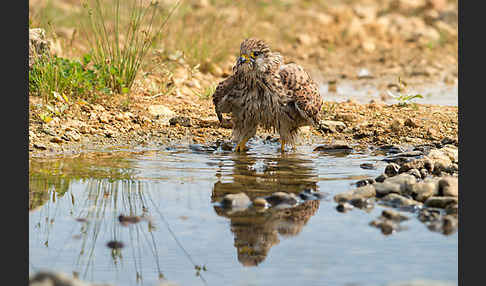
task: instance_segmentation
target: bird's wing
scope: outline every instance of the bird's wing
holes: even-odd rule
[[[320,111],[323,103],[323,99],[320,95],[319,90],[317,85],[303,68],[296,64],[292,63],[290,64],[282,65],[279,72],[282,83],[286,92],[287,100],[287,104],[294,104],[299,113],[310,122],[315,125],[317,125],[319,121]]]
[[[222,122],[222,113],[228,113],[232,111],[233,99],[237,97],[242,93],[237,89],[237,85],[233,74],[227,78],[219,83],[213,95],[213,103],[215,107],[215,111],[217,115],[220,122]]]

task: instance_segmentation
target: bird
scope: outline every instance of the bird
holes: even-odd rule
[[[212,98],[218,120],[222,125],[224,113],[230,113],[233,125],[232,130],[232,141],[236,143],[235,152],[242,152],[248,150],[246,146],[247,141],[255,135],[258,125],[269,131],[278,132],[280,136],[281,152],[285,152],[285,145],[290,144],[295,150],[295,143],[301,126],[318,126],[321,114],[320,113],[323,101],[317,85],[306,71],[299,65],[295,63],[284,63],[284,57],[278,52],[272,51],[267,43],[261,39],[247,38],[241,42],[239,55],[230,75],[218,83]]]

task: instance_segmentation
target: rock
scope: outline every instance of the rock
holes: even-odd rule
[[[404,152],[395,154],[382,159],[383,161],[391,163],[395,163],[401,165],[419,158],[420,157],[424,154],[420,151],[412,151],[410,152]]]
[[[110,286],[110,284],[93,284],[81,281],[77,278],[71,277],[64,273],[44,272],[42,271],[37,273],[29,278],[29,285],[32,286]]]
[[[450,215],[447,215],[443,217],[442,222],[443,234],[449,235],[452,234],[457,231],[458,223],[458,219]]]
[[[171,109],[164,105],[152,105],[147,108],[148,113],[153,116],[157,118],[163,117],[166,118],[171,118],[175,116],[177,114],[171,110]]]
[[[101,113],[98,118],[101,123],[105,123],[106,124],[110,123],[110,121],[112,121],[111,115],[107,114],[109,113],[103,112],[105,113]]]
[[[361,68],[358,72],[357,77],[359,79],[370,79],[374,78],[374,77],[369,70],[365,68]]]
[[[412,186],[410,193],[417,201],[423,202],[429,198],[438,194],[439,188],[438,183],[436,179],[427,179],[425,180],[417,183]]]
[[[361,197],[359,198],[354,198],[350,200],[349,199],[349,204],[350,204],[355,207],[362,209],[364,208],[368,208],[372,206],[372,203],[368,200],[370,199],[361,198]]]
[[[380,174],[382,175],[377,176],[375,179],[376,182],[380,182],[380,183],[385,181],[387,177],[385,174]]]
[[[367,185],[374,184],[376,181],[373,179],[371,178],[367,178],[369,179],[363,179],[356,182],[356,186],[359,187],[365,186]]]
[[[334,196],[334,199],[337,203],[346,202],[356,198],[361,198],[365,199],[369,198],[374,197],[376,196],[376,192],[374,186],[375,185],[367,185],[355,189],[353,190],[338,194]]]
[[[56,136],[56,137],[51,138],[50,142],[56,143],[60,143],[64,142],[61,137]]]
[[[34,148],[36,148],[40,150],[47,150],[47,148],[44,144],[40,143],[35,143],[33,144]]]
[[[109,248],[114,249],[120,249],[124,247],[124,243],[119,241],[113,240],[114,241],[110,241],[105,245]]]
[[[74,131],[69,131],[64,134],[64,137],[66,137],[67,141],[76,141],[76,142],[80,140],[81,137],[78,132],[77,132],[73,130]]]
[[[401,186],[398,184],[393,183],[385,181],[381,183],[379,182],[375,184],[374,184],[377,196],[380,197],[384,196],[390,193],[402,194],[401,193]]]
[[[424,157],[407,162],[403,163],[400,167],[399,172],[400,173],[408,172],[409,170],[416,169],[420,170],[420,169],[424,168],[428,171],[432,172],[434,168],[434,161],[426,157]]]
[[[383,219],[378,219],[371,222],[370,221],[370,225],[375,227],[379,228],[384,235],[389,235],[393,233],[397,228],[397,225],[390,220],[386,219],[382,220]]]
[[[402,153],[405,151],[401,146],[393,145],[382,145],[378,147],[379,152],[380,151],[385,151],[386,153],[393,154],[397,154]]]
[[[274,193],[270,196],[265,198],[267,202],[271,204],[273,206],[277,205],[282,204],[294,205],[297,204],[297,198],[295,194],[291,193],[279,192],[275,192],[277,193]]]
[[[438,192],[439,196],[445,196],[458,197],[458,178],[456,177],[448,176],[439,180],[438,185]]]
[[[422,206],[422,203],[416,201],[405,197],[395,193],[391,193],[381,198],[381,200],[394,207],[401,207],[418,206]]]
[[[452,215],[457,215],[458,213],[458,204],[451,204],[447,206],[446,206],[445,210],[447,214]]]
[[[400,130],[403,125],[403,122],[402,121],[398,119],[394,119],[391,124],[390,127],[391,130],[396,132]]]
[[[343,131],[347,128],[345,124],[344,123],[340,121],[322,120],[319,123],[319,128],[317,129],[325,133],[338,133]]]
[[[170,125],[174,125],[178,124],[185,127],[190,127],[192,126],[191,122],[191,118],[187,117],[179,116],[175,117],[174,117],[169,120]]]
[[[409,174],[413,176],[418,179],[422,179],[421,172],[420,174],[419,170],[415,169],[410,169],[412,170],[407,171],[407,174]]]
[[[249,198],[246,194],[242,192],[243,193],[233,194],[228,194],[224,196],[221,202],[221,205],[226,208],[246,208],[251,202]]]
[[[445,153],[450,150],[448,150],[445,152],[441,149],[432,149],[427,155],[430,159],[434,161],[435,164],[439,164],[438,163],[444,166],[448,166],[452,164],[452,161],[448,153]],[[449,151],[452,152],[452,150]]]
[[[376,166],[374,164],[370,163],[362,163],[361,165],[360,163],[360,168],[365,169],[375,170],[376,168]]]
[[[383,217],[392,221],[399,222],[403,221],[408,220],[408,217],[403,215],[398,212],[388,209],[382,211],[382,217]]]
[[[454,163],[458,163],[458,147],[454,145],[450,144],[446,144],[443,148],[440,149],[441,152],[449,157],[450,161]],[[443,140],[443,141],[448,142],[448,141]]]
[[[29,70],[35,62],[37,58],[42,57],[40,56],[45,56],[50,57],[50,51],[51,41],[46,40],[45,31],[40,28],[35,28],[33,29],[29,29]]]
[[[370,40],[366,40],[361,43],[361,47],[365,52],[369,53],[373,53],[375,51],[376,47],[374,41]]]
[[[349,145],[345,144],[328,144],[324,145],[321,145],[316,147],[313,151],[318,151],[328,153],[343,153],[348,154],[352,152],[353,150]]]
[[[344,203],[340,203],[336,206],[336,210],[339,212],[342,212],[343,213],[353,209],[353,206],[350,204],[346,202],[342,202]]]
[[[429,171],[428,173],[427,169],[423,168],[420,169],[421,178],[424,179],[429,175]]]
[[[419,126],[414,119],[408,118],[404,123],[404,125],[410,127],[415,128],[419,127]]]
[[[384,173],[385,173],[387,177],[392,177],[398,174],[399,172],[400,166],[398,164],[394,163],[389,163],[385,168]]]
[[[456,197],[449,197],[441,196],[443,197],[436,196],[432,196],[428,198],[427,198],[424,203],[427,207],[445,208],[450,205],[454,204],[458,204],[458,198]]]
[[[412,185],[416,183],[416,179],[414,176],[407,174],[400,174],[400,175],[388,178],[383,182],[374,184],[377,196],[382,196],[386,195],[390,193],[395,193],[400,194],[405,193],[410,190]]]
[[[438,211],[433,209],[429,209],[425,208],[427,209],[422,209],[419,211],[418,218],[421,222],[430,222],[437,221],[439,220],[441,216],[440,211]]]
[[[264,198],[255,198],[253,201],[253,205],[256,207],[261,207],[259,208],[266,207],[268,203],[266,199]]]

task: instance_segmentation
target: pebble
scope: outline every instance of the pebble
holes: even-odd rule
[[[412,128],[416,128],[419,127],[419,124],[414,120],[410,118],[409,117],[406,121],[405,119],[404,125]]]
[[[321,145],[316,147],[313,151],[317,151],[327,153],[333,153],[333,154],[337,153],[348,154],[352,152],[354,150],[349,145],[345,144],[327,144],[325,145]]]
[[[401,207],[416,206],[420,206],[423,204],[421,203],[416,201],[405,197],[401,195],[393,193],[390,193],[382,198],[382,202],[383,201],[392,206],[397,208]]]
[[[185,127],[190,127],[192,126],[191,121],[191,119],[187,117],[181,116],[176,116],[178,117],[174,117],[169,120],[170,125],[174,125],[178,124]]]
[[[336,206],[336,210],[339,212],[343,213],[353,209],[353,206],[350,204],[346,202],[342,203],[340,203]]]
[[[371,178],[366,178],[368,179],[363,179],[356,182],[356,186],[359,187],[365,186],[367,185],[374,184],[376,182],[375,179]]]
[[[125,226],[126,226],[130,224],[135,224],[141,221],[141,217],[139,216],[127,216],[121,215],[118,217],[119,223]]]
[[[61,137],[56,136],[56,137],[51,138],[50,142],[57,143],[62,143],[63,141]]]
[[[360,163],[360,168],[364,169],[368,169],[372,170],[376,169],[376,166],[374,164],[370,163],[362,163],[361,165]]]
[[[256,207],[261,207],[259,208],[266,207],[268,203],[266,199],[264,198],[255,198],[253,201],[253,205]]]
[[[251,202],[249,198],[245,193],[241,192],[242,193],[234,194],[228,194],[224,196],[221,202],[221,206],[228,208],[243,208],[248,206]]]
[[[409,174],[413,176],[417,179],[422,179],[421,173],[418,171],[420,170],[418,170],[414,168],[415,169],[412,169],[408,171],[407,170],[407,174]]]
[[[387,178],[384,182],[374,184],[376,191],[376,195],[383,196],[390,193],[395,193],[400,194],[405,193],[410,190],[412,185],[416,183],[416,178],[409,174],[401,174],[396,176]]]
[[[445,208],[450,205],[454,204],[458,204],[458,198],[456,197],[449,197],[441,196],[443,197],[437,196],[431,196],[425,200],[424,204],[429,207]]]
[[[114,241],[110,241],[107,243],[107,247],[111,248],[112,249],[120,249],[124,247],[124,243],[118,241],[112,240]]]
[[[392,177],[398,174],[399,172],[400,166],[398,164],[394,163],[389,163],[385,168],[384,172],[388,177]]]
[[[428,208],[427,208],[419,211],[418,218],[421,222],[428,222],[437,221],[441,216],[440,211],[433,210]]]
[[[445,196],[458,197],[458,178],[456,177],[448,176],[440,179],[438,183],[438,194],[441,196]]]
[[[321,120],[319,123],[319,125],[318,130],[319,130],[325,133],[339,133],[345,130],[347,127],[344,122],[339,121],[325,120]]]
[[[411,195],[418,201],[423,202],[429,198],[438,194],[439,188],[438,184],[436,179],[427,179],[423,181],[421,181],[413,185],[411,189]]]
[[[349,203],[355,207],[360,208],[360,209],[367,208],[371,206],[372,206],[372,202],[371,204],[368,199],[362,198],[354,198],[350,200],[349,199]]]
[[[272,196],[266,197],[267,202],[274,206],[279,204],[283,204],[294,205],[297,203],[297,198],[294,194],[290,193],[281,192],[277,192],[270,195]]]
[[[408,217],[403,215],[398,212],[388,209],[382,211],[382,216],[387,219],[394,221],[399,222],[403,221],[408,220]]]
[[[397,228],[397,225],[390,220],[386,219],[385,220],[379,219],[378,219],[371,221],[369,225],[379,228],[384,235],[389,235],[393,233]]]
[[[378,176],[375,178],[376,183],[377,182],[384,182],[386,180],[387,176],[388,175],[382,174]]]
[[[33,146],[38,149],[41,150],[47,150],[47,148],[44,144],[40,143],[34,143]]]
[[[356,190],[353,190],[338,194],[334,196],[334,200],[338,203],[346,202],[356,198],[363,198],[367,199],[368,198],[375,197],[376,193],[374,185],[367,185],[354,189]]]
[[[443,234],[448,235],[455,233],[457,231],[458,219],[450,215],[447,215],[443,217],[442,222]]]

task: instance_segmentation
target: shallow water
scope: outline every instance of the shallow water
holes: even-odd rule
[[[340,102],[346,101],[349,99],[353,99],[362,104],[368,103],[372,100],[380,100],[380,94],[387,93],[377,89],[375,85],[349,82],[344,81],[337,84],[336,92],[328,92],[329,85],[326,83],[320,85],[320,93],[324,95],[326,100]],[[407,95],[421,94],[424,98],[416,98],[409,101],[412,102],[422,104],[433,104],[451,106],[458,106],[458,85],[436,84],[430,85],[424,85],[409,89]],[[390,104],[394,104],[399,103],[399,99],[391,98],[385,101],[385,103]],[[398,95],[398,93],[392,91],[394,95]]]
[[[458,284],[458,233],[446,236],[429,230],[411,213],[403,212],[411,219],[403,223],[408,229],[387,236],[367,224],[380,215],[384,207],[377,205],[368,212],[356,209],[346,213],[339,213],[332,198],[335,194],[351,189],[351,185],[361,178],[378,176],[384,168],[383,156],[370,153],[353,153],[346,156],[331,156],[312,151],[312,146],[301,146],[296,151],[280,154],[277,143],[264,144],[258,141],[250,141],[250,150],[245,154],[197,149],[186,146],[156,150],[115,148],[110,150],[81,154],[75,158],[41,159],[30,160],[29,270],[31,274],[41,270],[53,270],[75,275],[84,280],[122,285],[157,285],[162,278],[184,285],[316,285],[385,285],[390,282],[418,279],[438,280]],[[299,193],[305,189],[318,190],[326,195],[322,200],[308,201],[294,208],[257,212],[225,212],[216,203],[225,193],[245,191],[252,197],[279,191]],[[150,219],[126,226],[121,225],[118,219],[119,215],[144,215]],[[122,242],[124,247],[115,251],[107,247],[107,243],[114,240]],[[359,168],[361,163],[375,163],[378,169],[372,170]]]

